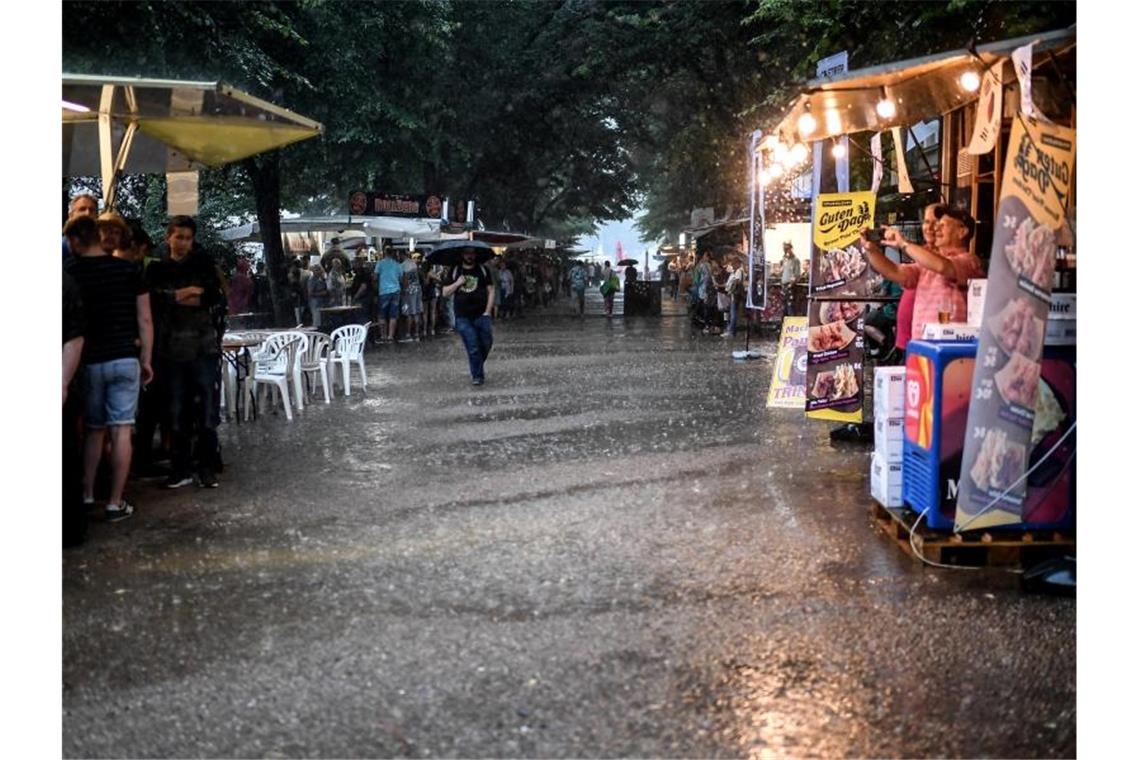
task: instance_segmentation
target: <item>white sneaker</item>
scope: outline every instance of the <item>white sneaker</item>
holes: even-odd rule
[[[128,518],[132,516],[135,508],[124,499],[122,499],[118,505],[107,504],[104,509],[104,515],[107,522],[117,522]]]

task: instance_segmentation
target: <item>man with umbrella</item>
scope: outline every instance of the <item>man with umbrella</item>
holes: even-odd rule
[[[435,249],[429,259],[430,263],[447,264],[453,262],[456,249],[461,252],[460,262],[451,269],[451,283],[445,286],[442,291],[444,298],[454,295],[455,329],[460,333],[468,355],[469,367],[473,385],[480,386],[484,384],[484,365],[493,345],[491,314],[495,304],[495,286],[491,274],[478,258],[484,261],[490,259],[493,253],[490,247],[476,241],[456,241],[456,244],[443,243]]]

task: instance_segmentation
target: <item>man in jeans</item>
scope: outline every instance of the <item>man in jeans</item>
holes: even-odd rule
[[[151,358],[153,336],[149,299],[138,266],[113,256],[99,245],[96,222],[86,216],[69,221],[64,230],[74,257],[67,262],[66,270],[79,286],[87,317],[82,353],[85,402],[85,434],[83,458],[83,500],[85,505],[94,504],[94,486],[106,435],[110,432],[112,458],[111,489],[103,514],[112,522],[130,517],[135,509],[122,498],[131,462],[131,432],[134,424],[140,385],[146,386],[152,379]]]
[[[218,448],[217,433],[220,375],[220,339],[211,311],[224,300],[217,268],[209,254],[195,247],[196,222],[188,216],[175,216],[167,226],[168,259],[152,264],[147,270],[147,282],[158,313],[156,351],[159,361],[159,370],[168,393],[168,410],[173,441],[172,472],[165,484],[166,488],[178,488],[193,483],[194,461],[191,457],[192,436],[197,433],[196,459],[200,486],[217,488]]]
[[[462,265],[452,272],[453,282],[443,288],[443,296],[455,296],[455,328],[462,338],[468,355],[470,372],[473,386],[482,386],[485,380],[484,365],[493,345],[491,314],[495,304],[495,287],[492,277],[485,266],[476,264],[476,249],[468,248],[462,252]]]

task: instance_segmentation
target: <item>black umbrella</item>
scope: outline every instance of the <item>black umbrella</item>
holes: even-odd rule
[[[626,258],[617,262],[617,266],[635,266],[639,263],[636,259]]]
[[[435,246],[431,253],[426,258],[426,262],[430,265],[440,265],[448,267],[458,266],[462,264],[462,256],[465,250],[474,250],[476,254],[476,263],[481,264],[494,258],[494,252],[491,246],[480,241],[464,240],[453,240],[443,242]]]

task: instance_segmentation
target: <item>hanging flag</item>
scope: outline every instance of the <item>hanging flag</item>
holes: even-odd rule
[[[995,66],[986,71],[982,79],[973,134],[967,152],[974,155],[986,154],[994,149],[1000,130],[1002,111],[1002,91],[1001,72],[1004,61],[999,61]]]
[[[1041,121],[1053,123],[1035,108],[1032,97],[1033,44],[1031,43],[1013,51],[1011,57],[1020,86],[1021,100],[1020,110],[1026,116]]]
[[[914,190],[910,180],[905,161],[905,154],[900,127],[896,126],[892,128],[892,133],[895,149],[898,177],[898,191],[901,193],[913,193]]]
[[[882,146],[881,141],[881,132],[877,132],[871,139],[871,151],[873,158],[873,172],[872,191],[877,193],[883,176]]]

